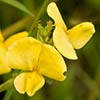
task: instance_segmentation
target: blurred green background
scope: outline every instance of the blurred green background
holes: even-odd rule
[[[77,52],[79,59],[74,61],[66,59],[65,60],[68,68],[68,72],[66,73],[67,77],[65,81],[61,82],[53,81],[52,83],[51,81],[46,83],[44,87],[36,93],[33,97],[29,97],[26,95],[21,95],[18,93],[13,88],[13,94],[11,98],[9,99],[3,99],[5,92],[1,93],[0,94],[0,100],[100,100],[100,0],[56,0],[56,2],[67,26],[69,28],[70,28],[77,24],[81,22],[88,21],[92,22],[95,26],[96,32],[90,41],[82,49],[78,50],[77,51]],[[12,34],[12,33],[24,30],[28,30],[34,18],[38,13],[42,5],[45,0],[16,0],[23,4],[33,13],[34,17],[29,16],[25,13],[14,7],[8,4],[3,2],[0,0],[0,27],[2,31],[4,36],[7,37],[7,34]],[[45,8],[45,13],[41,16],[40,21],[41,19],[41,23],[45,24],[47,20],[51,19],[47,16]],[[8,75],[1,75],[0,78],[0,83],[4,82],[5,80],[6,79],[10,77],[9,73]]]

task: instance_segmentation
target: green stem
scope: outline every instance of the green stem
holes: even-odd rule
[[[31,17],[27,17],[23,19],[18,21],[18,22],[15,23],[3,30],[2,31],[4,38],[6,38],[18,31],[23,29],[27,26],[26,25],[30,24],[30,22],[35,18]]]
[[[8,80],[7,81],[0,85],[0,93],[6,90],[12,86],[13,84],[13,80],[15,79],[12,78]]]
[[[11,98],[13,91],[13,87],[12,87],[7,90],[3,100],[11,100]]]
[[[47,5],[49,2],[49,0],[45,0],[39,12],[35,18],[30,28],[29,32],[29,36],[31,36],[33,28],[34,28],[34,26],[39,19],[44,13]]]

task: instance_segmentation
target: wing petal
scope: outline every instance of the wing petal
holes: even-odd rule
[[[69,59],[77,59],[77,56],[73,47],[69,40],[69,38],[67,36],[66,32],[60,28],[56,27],[53,34],[53,38],[54,44],[60,53],[65,57]]]
[[[31,72],[30,74],[30,72],[28,73],[27,78],[27,84],[26,91],[29,96],[31,96],[35,94],[37,90],[38,91],[41,87],[42,88],[45,83],[45,81],[43,77],[35,71]]]
[[[30,96],[34,95],[36,92],[37,91],[44,85],[45,81],[43,77],[36,72],[34,71],[32,72],[25,72],[20,74],[16,77],[14,81],[14,85],[16,89],[19,93],[24,94],[25,92]]]
[[[25,70],[31,70],[35,67],[36,67],[39,55],[41,50],[41,46],[39,42],[35,39],[30,37],[28,37],[18,40],[10,46],[8,47],[7,58],[8,59],[8,63],[11,68]]]
[[[79,24],[72,28],[73,29],[68,30],[68,36],[72,44],[75,49],[80,49],[81,48],[88,42],[95,32],[94,25],[90,22],[84,22],[80,24]]]
[[[27,74],[26,73],[22,73],[20,74],[16,77],[14,81],[14,85],[16,89],[19,93],[24,94],[26,91],[26,86],[27,78]]]
[[[45,44],[42,46],[42,48],[40,56],[38,65],[39,73],[53,79],[61,81],[65,79],[65,76],[63,74],[66,70],[67,72],[67,68],[63,58],[62,57],[59,53],[60,52],[56,52],[58,51],[53,47],[49,45]]]

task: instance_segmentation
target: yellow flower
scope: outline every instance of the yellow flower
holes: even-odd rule
[[[18,69],[24,71],[16,77],[14,81],[14,85],[16,89],[19,93],[24,94],[25,92],[30,96],[34,95],[37,90],[38,90],[44,85],[45,81],[45,80],[43,76],[47,76],[48,77],[59,81],[63,81],[65,78],[66,77],[62,74],[68,69],[66,69],[66,65],[62,57],[57,50],[53,47],[47,44],[45,44],[31,37],[28,37],[18,40],[10,46],[9,45],[7,54],[9,66],[10,67],[14,69]]]
[[[4,39],[1,33],[1,30],[0,32],[0,74],[4,74],[5,73],[10,72],[11,69],[7,66],[6,53],[7,48],[6,47],[3,42]]]
[[[10,72],[11,69],[7,66],[6,53],[7,48],[5,46],[1,41],[0,43],[0,74],[2,74]]]
[[[9,45],[10,47],[12,43],[16,42],[16,40],[17,40],[24,37],[28,36],[28,33],[27,32],[23,32],[17,33],[17,34],[12,36],[5,41],[4,40],[3,36],[2,35],[1,30],[0,32],[0,74],[4,74],[10,72],[11,70],[12,69],[8,66],[7,61],[7,59],[6,54],[9,47]]]
[[[67,28],[65,24],[59,11],[59,10],[54,2],[52,2],[48,5],[47,10],[47,12],[50,17],[55,21],[55,28],[53,34],[53,38],[54,44],[61,54],[67,58],[72,59],[77,59],[77,56],[74,49],[79,49],[83,47],[88,41],[92,36],[95,31],[94,26],[91,22],[84,22],[77,25],[71,29],[67,30]]]

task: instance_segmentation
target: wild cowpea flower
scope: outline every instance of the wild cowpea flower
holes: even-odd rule
[[[31,37],[26,37],[21,39],[13,43],[9,46],[7,54],[8,64],[10,68],[15,69],[21,70],[21,73],[16,77],[14,81],[14,85],[17,91],[22,94],[26,93],[30,96],[34,95],[36,91],[40,89],[45,83],[45,78],[43,76],[54,79],[60,81],[62,81],[67,77],[62,74],[67,70],[66,65],[62,57],[56,49],[52,46],[41,42]]]
[[[10,72],[11,69],[8,67],[6,57],[6,51],[7,49],[3,42],[3,39],[1,33],[0,34],[0,75],[6,73]]]
[[[23,32],[17,33],[17,34],[10,37],[5,41],[4,40],[4,36],[3,38],[2,34],[0,30],[0,75],[3,74],[7,73],[11,71],[11,69],[8,65],[7,56],[6,56],[8,48],[10,48],[8,47],[12,45],[11,44],[15,42],[17,40],[24,37],[28,36],[28,33],[27,32]],[[13,59],[14,59],[14,58],[13,57]]]
[[[67,58],[72,59],[77,59],[77,57],[76,53],[74,49],[79,49],[83,47],[90,39],[95,32],[95,30],[94,25],[90,22],[84,22],[79,24],[68,30],[67,31],[67,27],[64,22],[58,8],[57,9],[57,5],[53,2],[52,2],[48,5],[47,10],[47,12],[50,17],[54,20],[55,24],[55,28],[53,34],[53,41],[55,46],[61,54]]]

